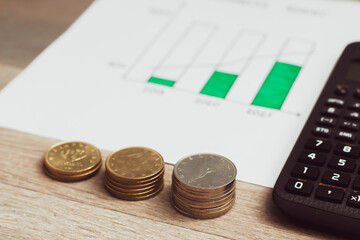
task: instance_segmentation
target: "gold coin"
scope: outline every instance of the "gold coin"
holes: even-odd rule
[[[119,187],[115,184],[114,184],[107,178],[105,178],[105,181],[110,187],[118,192],[129,195],[137,195],[144,194],[150,192],[155,188],[164,183],[163,179],[154,183],[151,185],[145,187],[133,189],[127,189]]]
[[[88,178],[96,174],[101,167],[101,164],[97,164],[99,165],[94,169],[85,173],[74,175],[68,175],[62,174],[64,175],[59,174],[55,174],[49,171],[45,165],[43,167],[43,171],[50,177],[56,180],[62,181],[65,182],[71,182],[83,180]]]
[[[105,175],[105,180],[109,182],[113,185],[117,187],[121,188],[125,190],[125,189],[130,191],[145,188],[151,186],[160,181],[163,179],[163,174],[161,175],[156,179],[150,182],[147,182],[143,184],[129,184],[117,182],[110,177],[106,172]]]
[[[159,193],[160,193],[164,186],[164,184],[162,184],[157,188],[152,191],[142,195],[128,195],[120,193],[115,190],[108,185],[106,181],[105,182],[105,186],[108,191],[116,197],[124,200],[135,201],[144,200],[155,196]]]
[[[100,163],[95,166],[95,167],[87,171],[70,175],[71,174],[64,174],[53,171],[50,168],[49,170],[45,164],[44,163],[44,168],[46,168],[46,170],[52,174],[60,177],[69,178],[75,178],[84,176],[89,175],[97,171],[101,168],[102,164],[102,162],[98,162]]]
[[[44,163],[47,169],[53,173],[65,174],[72,175],[80,174],[84,172],[88,171],[96,167],[102,160],[100,151],[94,146],[90,144],[82,142],[63,142],[53,146],[49,148],[45,154]]]
[[[140,181],[146,179],[150,179],[155,176],[164,169],[165,164],[163,159],[161,155],[157,152],[151,149],[143,147],[131,147],[129,148],[125,148],[110,154],[106,160],[106,168],[110,176],[114,179],[120,182],[130,180],[136,181]]]
[[[164,176],[165,168],[163,168],[160,172],[155,175],[152,176],[152,177],[140,180],[138,179],[133,180],[131,179],[120,179],[120,181],[116,175],[112,175],[109,171],[106,171],[106,175],[112,180],[124,185],[130,186],[145,185],[151,184],[152,182],[156,181]]]

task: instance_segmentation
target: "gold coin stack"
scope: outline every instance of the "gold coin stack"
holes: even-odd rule
[[[231,209],[235,202],[236,172],[236,167],[231,161],[221,156],[213,154],[198,154],[196,155],[190,156],[178,161],[174,168],[172,180],[172,205],[177,211],[186,216],[199,219],[205,219],[214,218],[223,215]]]
[[[164,160],[160,154],[152,149],[141,147],[130,147],[115,152],[109,155],[106,161],[106,171],[104,183],[107,190],[115,196],[121,199],[134,201],[139,200],[144,200],[152,197],[158,194],[163,189],[164,183],[164,179],[163,179],[165,168]]]
[[[94,146],[90,144],[82,142],[63,142],[53,146],[49,148],[45,154],[43,168],[44,172],[49,176],[54,179],[67,182],[72,181],[79,181],[90,177],[96,174],[101,167],[102,163],[102,159],[100,151]]]

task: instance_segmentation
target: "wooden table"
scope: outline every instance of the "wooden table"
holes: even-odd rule
[[[103,238],[120,239],[147,239],[152,238],[175,239],[296,239],[339,239],[340,235],[303,226],[285,216],[272,202],[272,189],[238,181],[236,203],[233,209],[227,214],[216,219],[206,220],[196,220],[182,216],[173,209],[169,201],[170,193],[172,165],[167,164],[165,173],[166,187],[159,195],[146,201],[132,202],[123,201],[110,196],[103,186],[104,168],[94,177],[85,181],[74,183],[64,183],[55,181],[47,177],[42,171],[43,153],[58,140],[28,134],[8,129],[0,128],[0,239],[7,239],[62,239]],[[0,90],[19,73],[49,44],[54,40],[91,4],[92,0],[0,0]],[[110,152],[102,151],[104,159]]]

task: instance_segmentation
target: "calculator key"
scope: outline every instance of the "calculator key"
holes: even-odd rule
[[[314,167],[301,164],[296,164],[292,171],[291,175],[294,177],[298,177],[303,179],[316,180],[319,175],[320,171],[317,167]]]
[[[349,121],[342,121],[340,124],[340,128],[352,131],[358,131],[360,129],[360,125],[358,123]]]
[[[359,147],[357,147],[345,144],[338,144],[335,148],[334,152],[337,156],[338,155],[346,157],[356,158],[360,156],[360,151]]]
[[[299,158],[299,160],[300,162],[309,164],[314,165],[321,166],[325,163],[326,159],[325,155],[320,153],[309,151],[303,151]]]
[[[353,172],[356,166],[355,160],[341,158],[339,157],[333,157],[329,162],[328,167],[332,169],[339,170],[347,172]]]
[[[360,102],[354,102],[356,103],[352,103],[349,107],[349,109],[356,110],[360,110]]]
[[[338,95],[342,96],[346,95],[348,91],[348,87],[346,85],[338,84],[336,87],[334,92]]]
[[[354,142],[356,139],[356,135],[353,133],[345,131],[337,131],[335,135],[335,138],[341,140],[349,142]]]
[[[326,107],[328,108],[323,108],[322,113],[324,115],[332,116],[337,117],[339,117],[341,113],[341,110],[337,109],[339,108],[331,107]]]
[[[360,113],[358,112],[353,111],[351,112],[346,112],[344,116],[345,120],[346,119],[357,121],[360,121]]]
[[[354,97],[359,98],[360,98],[360,88],[356,88],[354,92]]]
[[[325,137],[329,137],[331,136],[333,131],[329,128],[323,127],[315,126],[312,131],[313,134],[318,136]]]
[[[358,208],[360,208],[360,193],[358,192],[353,192],[349,194],[347,201],[347,205],[350,206]]]
[[[309,196],[311,193],[313,189],[313,183],[305,181],[292,178],[288,181],[288,182],[286,186],[286,190],[291,193],[292,193],[305,196]]]
[[[360,190],[360,177],[359,176],[355,178],[357,179],[354,180],[353,186],[353,189],[358,190]]]
[[[319,186],[315,195],[316,198],[327,201],[337,203],[341,203],[343,199],[344,195],[344,190],[337,188],[325,186]]]
[[[343,187],[347,187],[349,183],[350,179],[350,175],[343,173],[336,172],[329,170],[328,171],[327,170],[323,176],[322,181],[322,182],[334,185]]]
[[[308,140],[305,146],[306,149],[316,150],[324,152],[329,152],[331,149],[332,145],[330,141],[319,139],[315,139],[313,138]]]
[[[328,98],[326,102],[326,105],[330,106],[339,107],[343,107],[345,104],[344,100],[336,98]]]
[[[328,117],[322,116],[324,117],[320,117],[317,122],[319,125],[323,125],[333,127],[336,125],[336,120],[334,118]]]

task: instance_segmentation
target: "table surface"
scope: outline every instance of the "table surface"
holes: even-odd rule
[[[136,202],[123,201],[112,197],[103,187],[104,167],[94,178],[74,183],[64,183],[55,181],[47,177],[42,171],[43,156],[47,148],[59,141],[8,129],[0,128],[0,162],[1,166],[0,183],[1,188],[0,199],[0,239],[40,239],[59,238],[76,239],[83,238],[142,239],[146,238],[187,239],[341,239],[342,235],[306,226],[287,217],[272,202],[272,189],[237,181],[236,193],[236,203],[230,212],[218,218],[209,220],[198,220],[185,217],[176,212],[170,204],[170,196],[172,165],[166,164],[165,187],[161,193],[152,199]],[[0,90],[24,69],[39,53],[69,27],[74,20],[91,4],[92,0],[0,0]],[[104,160],[109,152],[102,151]]]

